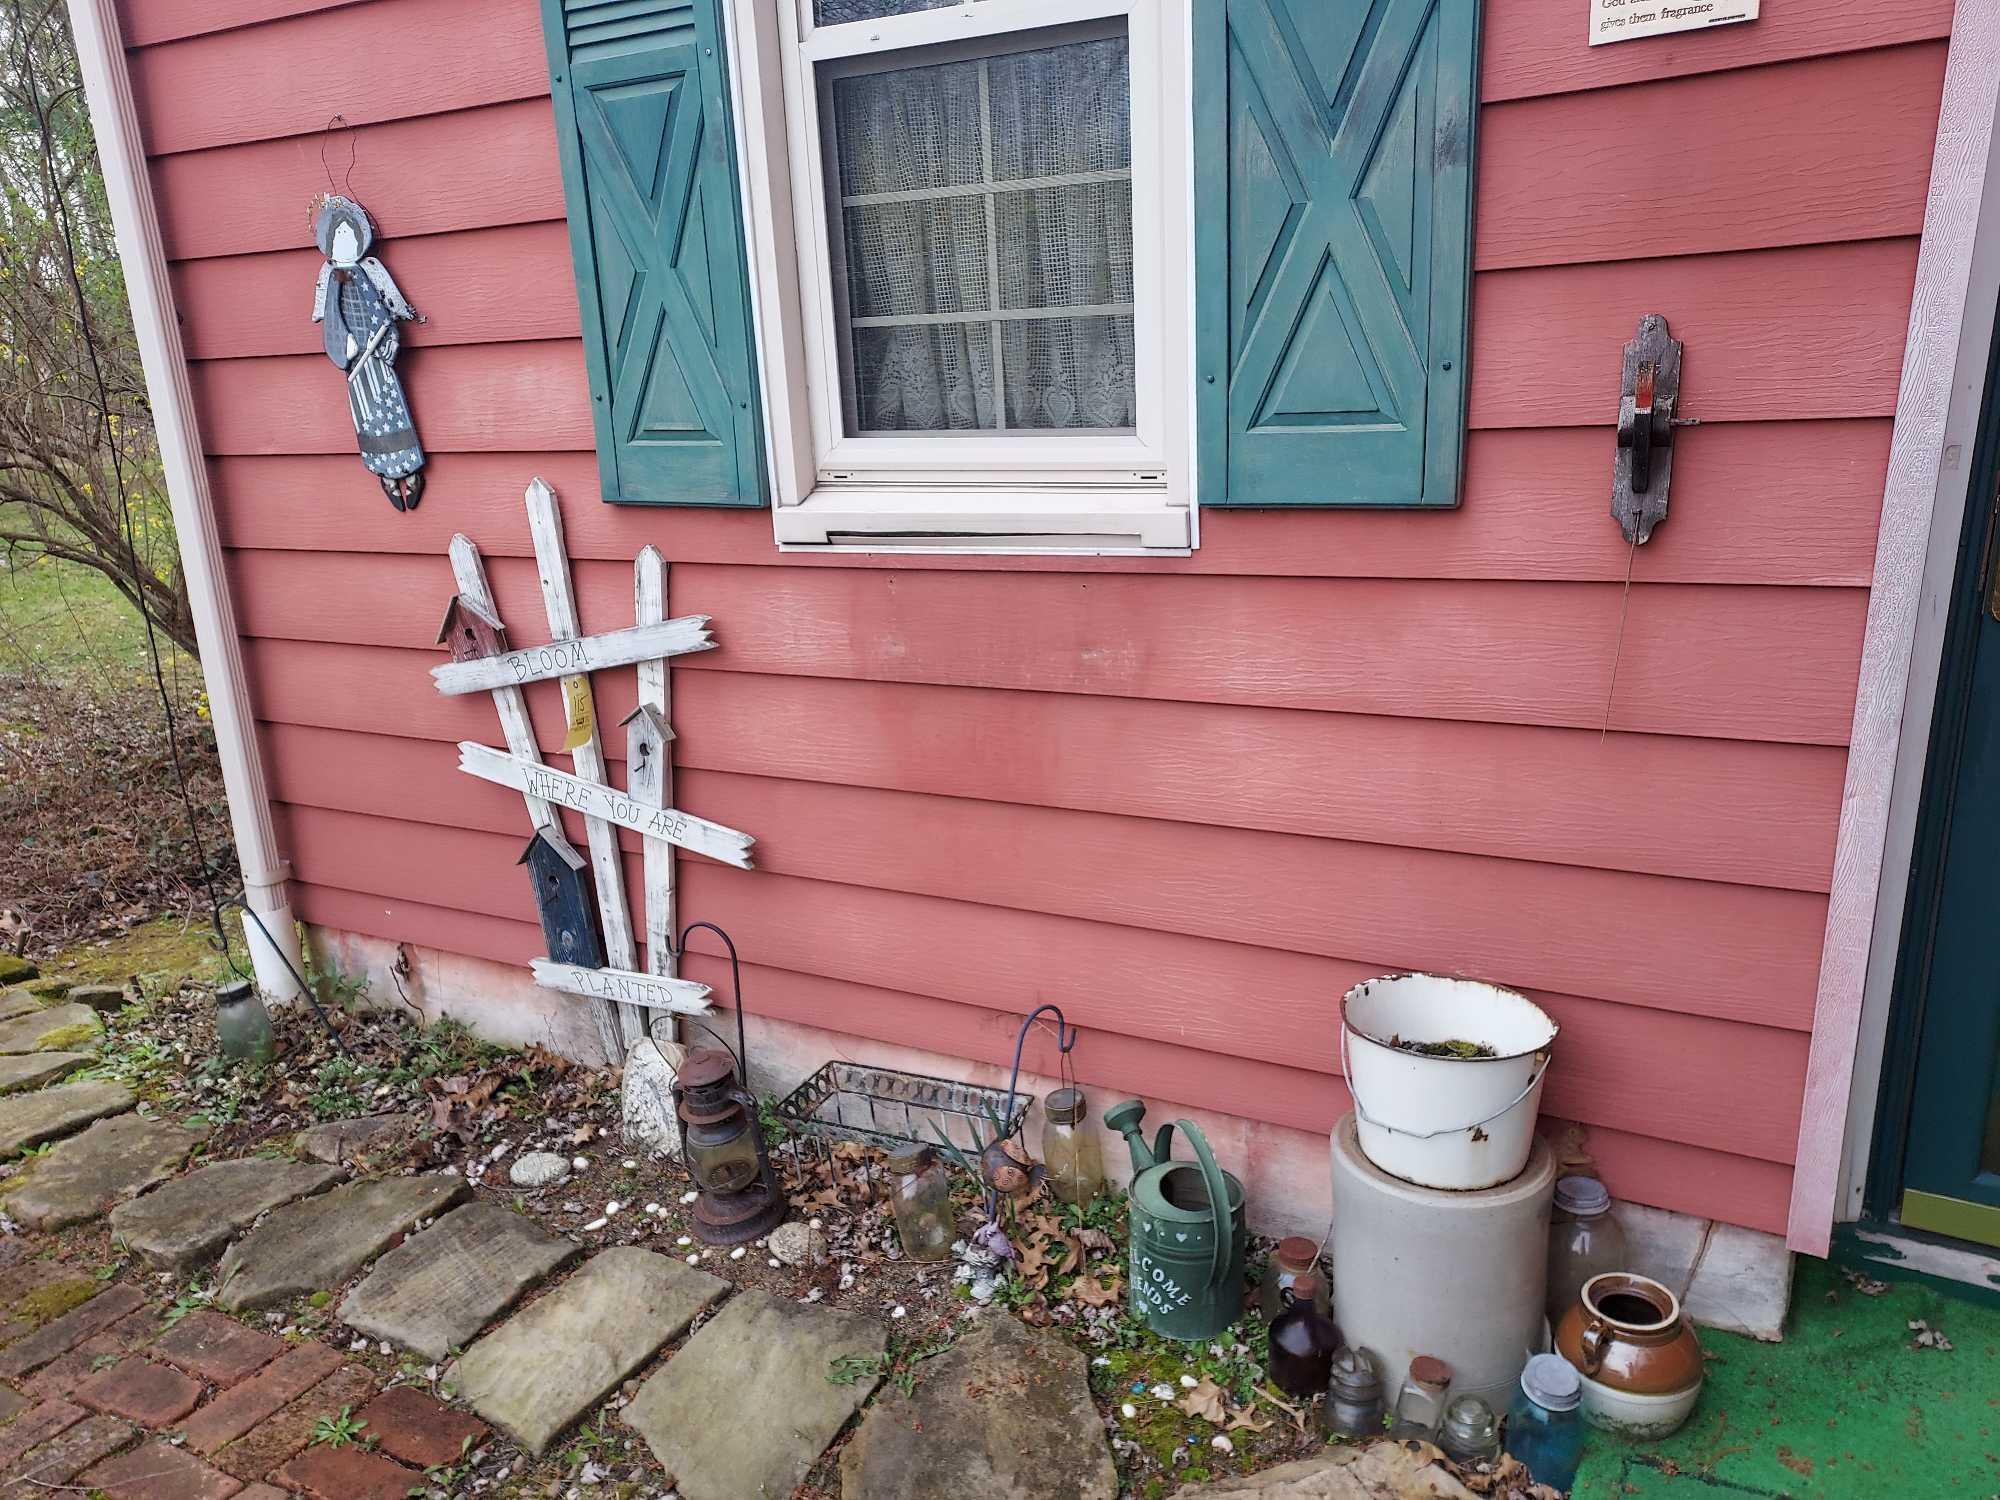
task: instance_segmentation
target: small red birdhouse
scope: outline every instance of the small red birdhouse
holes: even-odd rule
[[[503,624],[462,594],[454,594],[447,606],[435,644],[449,648],[454,661],[463,661],[503,654],[507,649]]]

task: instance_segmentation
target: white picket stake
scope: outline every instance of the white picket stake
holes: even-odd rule
[[[537,763],[524,763],[508,753],[473,742],[459,742],[461,770],[482,779],[536,795],[553,804],[579,812],[588,820],[599,820],[635,831],[650,840],[662,840],[746,870],[754,867],[748,853],[753,837],[676,809],[658,807],[631,794]]]
[[[715,644],[707,628],[707,615],[655,621],[609,633],[514,650],[503,655],[451,662],[431,668],[439,693],[455,695],[570,676],[624,665],[640,665],[665,657],[713,649]]]
[[[668,667],[664,659],[656,658],[637,663],[638,715],[630,722],[628,734],[627,785],[633,799],[661,809],[671,805],[671,728]],[[646,839],[642,846],[648,972],[668,979],[678,974],[674,943],[678,933],[675,847],[670,840]],[[642,626],[667,618],[667,566],[658,549],[649,544],[636,555],[634,576],[635,622]],[[636,763],[631,751],[643,734],[658,745],[644,764]],[[653,1018],[651,1028],[661,1032],[659,1040],[675,1041],[671,1016]],[[655,723],[642,723],[648,710]]]
[[[556,496],[539,476],[528,485],[525,500],[551,637],[557,641],[577,639],[581,633]],[[635,970],[637,964],[615,827],[601,818],[586,816],[585,823],[609,968]],[[592,701],[592,733],[572,752],[580,779],[609,785]],[[622,1058],[627,1027],[623,1015],[606,1006],[600,1009],[599,1031],[613,1060]],[[590,680],[587,672],[578,675],[583,696],[590,700]],[[571,679],[563,679],[566,695]],[[643,1015],[635,1023],[643,1029]]]
[[[697,1015],[710,1013],[709,986],[695,982],[612,968],[594,969],[537,958],[530,962],[535,982],[543,987],[617,1003],[624,1007]]]
[[[522,690],[516,686],[502,686],[492,689],[492,697],[511,753],[523,762],[540,763],[540,754]],[[453,536],[449,549],[457,592],[492,620],[499,617],[476,545],[462,533]],[[526,792],[525,800],[532,827],[537,830],[554,822],[556,815],[546,801]]]

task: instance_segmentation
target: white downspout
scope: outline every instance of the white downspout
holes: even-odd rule
[[[303,970],[296,926],[286,892],[288,867],[279,854],[248,696],[247,680],[213,510],[206,466],[139,124],[114,0],[67,0],[147,385],[185,575],[247,904],[262,922],[245,920],[244,931],[258,987],[277,1000],[295,999],[302,993],[292,970]]]

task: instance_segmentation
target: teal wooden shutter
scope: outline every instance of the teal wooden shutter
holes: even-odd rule
[[[754,373],[748,278],[734,164],[720,0],[541,0],[604,496],[624,502],[723,505],[765,504],[764,465]]]
[[[1195,0],[1195,201],[1226,205],[1226,212],[1198,216],[1196,233],[1198,474],[1202,505],[1450,506],[1457,504],[1465,407],[1478,0]]]

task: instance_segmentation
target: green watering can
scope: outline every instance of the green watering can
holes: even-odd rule
[[[1107,1109],[1104,1121],[1126,1137],[1135,1172],[1129,1193],[1129,1304],[1158,1335],[1182,1341],[1210,1341],[1238,1319],[1242,1311],[1246,1239],[1243,1184],[1218,1166],[1201,1130],[1185,1119],[1161,1126],[1150,1150],[1140,1134],[1146,1106],[1134,1098]],[[1195,1163],[1171,1159],[1176,1124],[1192,1146]]]

